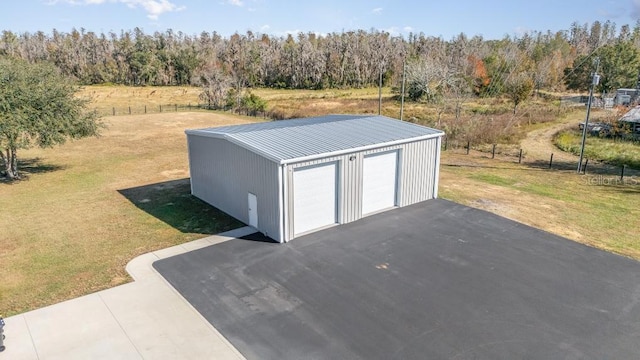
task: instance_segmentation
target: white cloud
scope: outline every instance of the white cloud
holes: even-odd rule
[[[185,9],[185,6],[180,6],[168,0],[51,0],[47,2],[50,5],[54,5],[60,3],[65,3],[73,5],[97,5],[107,3],[119,3],[127,5],[130,8],[136,8],[141,7],[146,11],[147,17],[153,20],[157,20],[160,15],[164,13],[179,11]]]
[[[394,26],[388,28],[386,29],[381,30],[388,33],[391,35],[397,35],[399,34],[399,30],[398,27]]]
[[[526,28],[528,27],[521,26],[517,26],[514,30],[515,35],[518,36],[523,36],[530,32],[530,29]]]
[[[382,7],[378,7],[378,8],[371,9],[373,10],[371,12],[375,14],[380,14],[383,10],[383,8]]]
[[[401,28],[397,26],[393,26],[383,29],[378,29],[381,31],[386,32],[393,36],[397,36],[402,34],[405,33],[409,33],[413,31],[413,28],[410,26],[405,26]]]
[[[286,37],[290,35],[294,37],[302,33],[305,34],[314,34],[318,37],[324,37],[328,36],[328,33],[324,32],[314,31],[303,31],[299,29],[294,29],[296,30],[275,31],[271,32],[272,35],[280,37]]]
[[[235,6],[242,7],[244,4],[242,0],[228,0],[228,3]]]
[[[270,28],[271,27],[267,24],[266,24],[262,26],[261,25],[260,30],[261,32],[265,32],[269,30]]]

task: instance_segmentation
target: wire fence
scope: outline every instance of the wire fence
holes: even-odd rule
[[[640,185],[640,169],[631,168],[625,165],[614,165],[591,158],[585,158],[578,172],[578,157],[562,151],[544,153],[540,151],[530,152],[526,149],[515,145],[487,144],[475,145],[470,141],[449,140],[445,135],[442,142],[442,150],[462,155],[512,163],[543,170],[570,171],[576,173],[601,175],[605,181],[620,184]]]
[[[520,164],[541,169],[571,171],[578,172],[578,160],[572,155],[561,151],[549,152],[546,157],[542,157],[540,152],[531,153],[515,145],[493,144],[476,144],[472,141],[455,140],[445,136],[442,142],[442,150],[472,156],[477,156]],[[95,108],[99,115],[108,116],[136,115],[175,112],[184,112],[206,110],[231,111],[240,115],[277,119],[269,111],[253,112],[245,109],[215,108],[207,104],[179,104],[152,104],[128,106],[124,107],[120,106],[103,107]],[[640,184],[640,179],[636,179],[640,174],[640,169],[634,169],[624,165],[618,166],[605,163],[596,159],[586,158],[580,169],[581,174],[591,173],[608,176],[618,176],[620,181],[630,181],[636,184]]]
[[[99,115],[104,116],[114,116],[133,115],[154,114],[172,112],[185,112],[205,110],[232,111],[237,114],[241,115],[266,118],[269,117],[269,113],[265,111],[252,111],[244,109],[222,108],[212,106],[208,104],[191,103],[185,104],[152,104],[121,106],[103,106],[95,108]]]

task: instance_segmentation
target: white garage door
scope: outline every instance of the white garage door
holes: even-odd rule
[[[315,229],[336,223],[337,204],[336,175],[336,162],[328,164],[295,169],[293,176],[293,206],[294,235],[297,235]]]
[[[363,165],[363,194],[362,211],[363,215],[389,208],[396,205],[397,171],[397,164],[398,152],[395,151],[378,154],[373,154],[365,157]]]

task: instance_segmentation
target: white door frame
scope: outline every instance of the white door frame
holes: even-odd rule
[[[339,194],[338,187],[338,176],[339,172],[338,165],[339,161],[331,161],[329,162],[294,168],[293,173],[293,229],[294,237],[329,226],[333,225],[338,222],[338,198]],[[309,198],[301,198],[299,191],[310,184],[309,182],[315,182],[318,187],[314,187],[311,202]],[[305,209],[320,209],[319,206],[324,210],[328,209],[330,201],[330,211],[324,212],[321,217],[309,217],[309,213],[303,213],[301,207],[305,206]],[[331,171],[331,175],[330,182],[317,183],[318,180],[327,180],[327,178],[318,177],[323,170]],[[299,183],[304,178],[305,183]]]
[[[398,202],[398,196],[399,150],[395,150],[373,153],[365,155],[363,160],[362,191],[362,215],[364,216],[375,213],[397,206]],[[375,169],[367,165],[369,161],[377,161],[375,166],[388,165],[383,162],[393,160],[393,167],[385,168],[377,168],[375,173],[370,172]],[[392,191],[392,194],[388,192],[381,193],[380,190]],[[387,186],[392,184],[392,189]],[[379,188],[379,186],[384,186],[384,188]],[[374,184],[373,188],[369,187]]]
[[[257,229],[258,227],[258,216],[257,197],[256,195],[252,193],[248,193],[248,215],[249,223],[248,225]]]

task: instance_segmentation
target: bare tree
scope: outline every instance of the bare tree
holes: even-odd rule
[[[198,98],[208,104],[208,108],[220,109],[224,107],[229,90],[232,88],[232,83],[231,78],[223,73],[219,67],[213,67],[201,75],[199,81],[202,87],[202,91]]]

